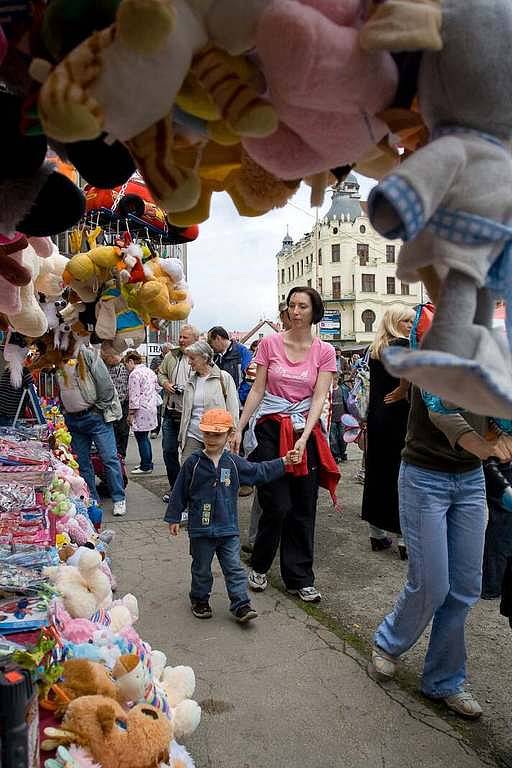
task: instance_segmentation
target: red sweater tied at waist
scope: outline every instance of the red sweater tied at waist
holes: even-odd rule
[[[327,440],[319,422],[312,429],[311,438],[314,440],[319,460],[318,472],[319,476],[319,485],[328,490],[335,505],[337,505],[336,490],[340,477],[340,473],[331,451]],[[294,430],[291,416],[279,414],[272,414],[259,419],[263,422],[268,419],[276,421],[280,424],[279,447],[279,456],[285,456],[288,451],[293,449],[298,438],[297,434]],[[308,475],[307,451],[305,449],[301,463],[286,466],[286,472],[298,477],[302,477]]]

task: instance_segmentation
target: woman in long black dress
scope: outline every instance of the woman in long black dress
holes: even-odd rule
[[[374,341],[370,348],[370,393],[367,420],[367,437],[364,490],[362,508],[362,519],[368,522],[372,552],[389,548],[392,543],[389,533],[397,534],[399,553],[403,560],[407,556],[400,529],[398,496],[398,476],[407,427],[409,404],[407,397],[408,383],[395,378],[388,373],[381,361],[382,352],[386,347],[395,345],[408,346],[408,339],[415,315],[413,309],[402,307],[388,309],[383,316]]]

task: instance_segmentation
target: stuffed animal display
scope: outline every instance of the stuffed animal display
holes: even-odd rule
[[[368,201],[372,226],[386,236],[406,240],[400,253],[396,275],[407,283],[422,279],[437,307],[432,326],[418,351],[386,350],[384,357],[391,374],[407,378],[425,390],[440,396],[444,401],[480,414],[509,418],[512,413],[512,364],[511,360],[512,322],[507,312],[507,339],[492,328],[495,298],[509,298],[511,290],[510,244],[512,236],[512,207],[507,194],[512,182],[512,160],[509,142],[512,136],[512,110],[506,97],[512,67],[506,54],[508,35],[512,30],[512,9],[507,1],[444,0],[442,22],[443,50],[424,52],[421,61],[418,92],[423,117],[431,134],[429,143],[409,157],[373,190]],[[484,44],[490,31],[494,44]]]

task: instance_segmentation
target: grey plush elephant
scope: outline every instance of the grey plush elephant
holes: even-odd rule
[[[512,37],[512,3],[508,0],[444,0],[442,23],[443,50],[423,53],[418,92],[421,111],[431,135],[430,143],[405,160],[402,165],[372,191],[369,201],[370,218],[375,229],[388,238],[400,238],[406,241],[400,252],[397,274],[405,283],[424,280],[437,306],[436,318],[419,351],[388,349],[384,364],[393,375],[402,377],[456,405],[476,413],[508,418],[512,417],[512,365],[509,345],[504,336],[492,330],[495,298],[512,296],[512,163],[510,144],[512,136],[512,58],[510,49]],[[510,308],[507,328],[512,327]]]

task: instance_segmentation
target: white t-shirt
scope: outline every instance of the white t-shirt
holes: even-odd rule
[[[66,412],[71,414],[81,412],[92,407],[93,403],[87,402],[83,397],[79,386],[78,373],[78,365],[76,360],[70,360],[65,366],[65,370],[57,370],[57,376],[60,392],[60,398]]]
[[[204,412],[205,400],[205,391],[206,377],[197,376],[194,394],[194,400],[189,424],[187,434],[187,436],[202,441],[202,434],[199,428],[199,423]]]

